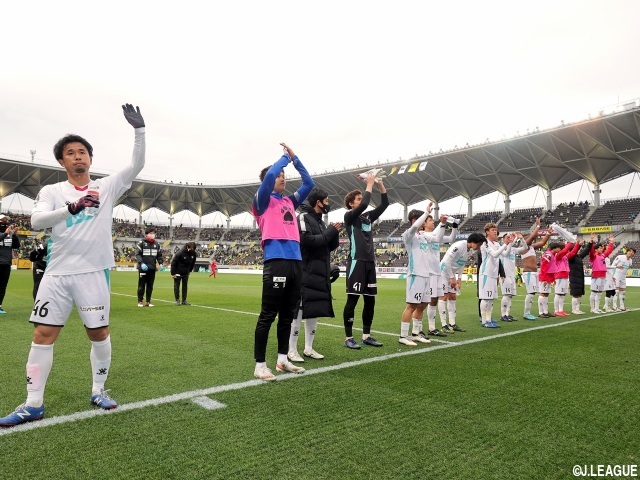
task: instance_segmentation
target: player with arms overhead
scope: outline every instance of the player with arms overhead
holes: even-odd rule
[[[111,344],[109,332],[110,297],[109,270],[115,266],[112,239],[112,216],[114,203],[129,188],[145,163],[145,124],[139,109],[127,103],[123,108],[125,118],[135,129],[133,159],[127,167],[105,178],[91,180],[89,171],[92,163],[93,147],[83,138],[76,135],[68,135],[59,140],[54,147],[55,158],[67,172],[67,181],[44,186],[36,198],[31,218],[32,227],[37,230],[52,228],[52,233],[49,242],[49,261],[37,294],[30,322],[34,324],[34,335],[26,366],[27,400],[12,413],[0,420],[0,426],[7,427],[44,418],[45,411],[43,400],[46,382],[53,363],[53,346],[75,303],[79,314],[91,343],[90,362],[94,378],[90,403],[104,409],[116,408],[117,404],[104,388],[111,362]]]
[[[354,339],[352,333],[355,311],[360,295],[364,296],[364,305],[362,314],[363,326],[362,344],[380,348],[382,344],[369,335],[374,316],[375,300],[377,289],[372,226],[389,205],[386,189],[381,178],[376,176],[372,173],[368,173],[366,177],[366,188],[364,193],[359,190],[350,191],[345,197],[344,204],[348,211],[344,214],[344,223],[350,242],[349,255],[347,265],[347,301],[344,308],[343,315],[346,336],[344,346],[353,350],[362,348]],[[374,183],[377,183],[381,196],[380,204],[373,210],[365,212],[369,204]]]

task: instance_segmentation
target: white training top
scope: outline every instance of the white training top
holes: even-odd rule
[[[112,223],[113,205],[126,190],[131,187],[131,183],[144,166],[145,160],[145,127],[135,129],[135,138],[132,162],[125,168],[107,177],[90,181],[87,189],[78,190],[74,185],[66,181],[43,187],[37,195],[31,217],[33,230],[52,228],[52,234],[48,244],[47,268],[44,275],[65,275],[85,273],[104,270],[115,266],[112,237]],[[100,203],[99,208],[86,209],[73,216],[68,210],[67,205],[74,202],[91,191],[98,192]]]
[[[499,243],[491,241],[487,239],[486,242],[481,245],[480,249],[482,257],[482,263],[480,269],[481,274],[491,278],[498,278],[499,266],[499,257],[509,253],[510,251],[510,244],[506,244],[500,245]]]
[[[620,280],[626,278],[628,269],[630,269],[632,265],[632,259],[628,259],[625,254],[623,254],[616,257],[611,264],[612,267],[615,267],[614,276],[616,280]],[[618,265],[622,267],[622,269],[617,269]]]
[[[423,225],[429,213],[425,212],[422,216],[415,220],[412,226],[407,229],[402,235],[408,255],[408,275],[427,276],[440,274],[440,242],[450,243],[455,237],[457,230],[453,229],[451,234],[445,238],[445,226],[441,224],[437,225],[433,232],[418,231]]]
[[[467,240],[461,240],[452,244],[448,249],[440,263],[441,274],[445,276],[447,279],[454,278],[454,273],[462,274],[464,267],[466,264],[471,253],[472,249],[467,247]]]
[[[505,278],[515,278],[516,260],[516,254],[524,253],[528,251],[530,247],[525,244],[523,247],[516,248],[504,253],[501,259],[503,264],[503,268],[505,273]]]

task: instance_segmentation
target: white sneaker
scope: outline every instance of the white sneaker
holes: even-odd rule
[[[618,307],[617,306],[613,306],[612,310],[615,311],[620,311]]]
[[[308,349],[310,350],[304,350],[303,354],[306,358],[307,357],[314,359],[319,360],[326,358],[321,354],[312,349]]]
[[[614,311],[611,308],[607,307],[606,306],[604,312],[606,313],[610,313]]]
[[[277,363],[276,366],[276,370],[279,372],[302,373],[306,370],[302,367],[297,366],[288,361],[287,361],[283,363]]]
[[[591,313],[600,314],[605,313],[602,310],[598,309],[591,309]]]
[[[288,359],[293,362],[304,362],[304,360],[299,354],[297,351],[289,351],[287,355]]]
[[[137,305],[138,307],[142,307],[144,306],[143,302],[138,302]]]
[[[407,337],[401,337],[403,336],[399,337],[399,343],[408,346],[417,346],[417,343],[413,341]]]
[[[257,365],[256,366],[254,372],[254,376],[259,379],[267,381],[272,381],[276,380],[276,377],[272,372],[266,365],[261,367]]]

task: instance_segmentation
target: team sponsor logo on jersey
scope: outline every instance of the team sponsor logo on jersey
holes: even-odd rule
[[[283,216],[283,223],[288,224],[293,224],[295,220],[295,217],[292,210],[290,206],[286,204],[284,204],[281,209],[281,212]]]
[[[371,230],[371,224],[367,223],[362,223],[362,231],[365,232],[370,232]]]
[[[105,310],[105,306],[103,305],[98,305],[96,306],[82,306],[80,307],[80,311],[84,312],[101,311]]]
[[[370,288],[377,288],[377,283],[373,283],[371,284],[367,284],[367,287]]]

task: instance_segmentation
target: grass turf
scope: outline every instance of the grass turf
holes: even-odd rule
[[[186,399],[170,403],[0,436],[0,478],[87,478],[100,475],[115,478],[423,478],[569,478],[574,464],[637,464],[640,441],[635,433],[638,415],[637,388],[640,383],[640,357],[635,340],[640,333],[640,314],[635,311],[442,349],[432,349],[437,343],[412,349],[397,344],[400,314],[404,304],[404,280],[381,280],[373,330],[385,346],[353,352],[343,347],[344,330],[320,324],[314,347],[328,357],[323,361],[306,361],[304,366],[311,369],[406,351],[422,352],[313,375],[301,375],[289,380],[218,393],[210,397],[227,407],[209,411]],[[112,304],[111,327],[114,352],[109,382],[114,397],[122,404],[253,379],[253,332],[260,303],[260,276],[222,274],[215,280],[203,274],[191,275],[188,307],[174,306],[171,277],[159,273],[154,294],[155,308],[136,308],[136,273],[112,273]],[[27,320],[32,306],[30,272],[13,271],[4,305],[8,313],[0,318],[3,334],[0,340],[1,413],[6,414],[24,399],[24,369],[32,328]],[[45,397],[48,418],[87,410],[90,390],[89,344],[75,312],[55,345],[55,358]],[[470,331],[449,336],[445,341],[462,342],[565,321],[561,319],[516,322],[495,330],[480,329],[473,287],[467,287],[458,301],[458,322]],[[340,314],[345,300],[341,279],[334,290],[336,312]],[[628,306],[640,304],[640,288],[627,291]],[[272,331],[267,362],[275,364],[275,335]],[[522,309],[522,295],[514,300],[513,315]],[[340,327],[341,318],[320,320]]]

